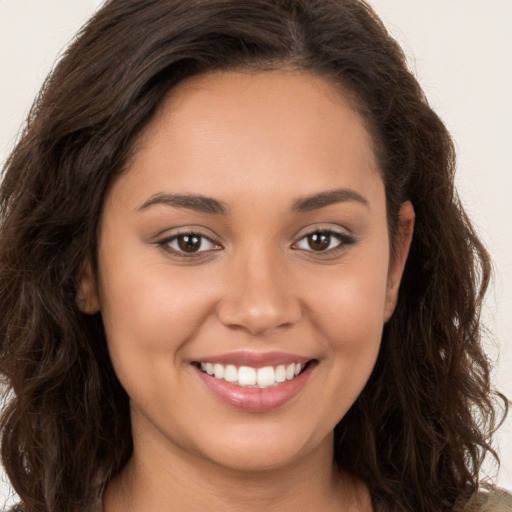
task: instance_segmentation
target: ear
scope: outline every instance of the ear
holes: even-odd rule
[[[413,235],[415,216],[414,209],[410,201],[406,201],[401,206],[398,218],[398,229],[394,240],[392,240],[391,257],[388,272],[386,300],[384,315],[384,321],[387,322],[391,317],[396,306],[400,284],[408,255]]]
[[[76,298],[76,302],[77,306],[81,312],[92,315],[100,310],[100,303],[96,280],[91,265],[90,261],[87,257],[80,266],[78,276],[78,286]]]

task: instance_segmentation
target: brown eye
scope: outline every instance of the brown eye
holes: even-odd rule
[[[185,235],[180,235],[176,238],[179,249],[184,252],[189,253],[193,253],[199,251],[201,247],[202,243],[202,237],[198,235],[192,234],[183,234]]]
[[[208,237],[199,233],[189,232],[185,233],[177,234],[169,238],[159,241],[158,245],[168,252],[178,256],[193,256],[212,251],[221,250],[221,246],[217,244]]]
[[[331,242],[331,238],[332,238],[330,233],[322,232],[316,232],[308,235],[307,240],[309,247],[314,251],[324,251],[330,246]]]
[[[342,232],[331,230],[317,230],[304,235],[294,246],[295,249],[299,249],[304,251],[328,254],[333,255],[336,251],[340,251],[355,243],[356,241],[353,237]]]

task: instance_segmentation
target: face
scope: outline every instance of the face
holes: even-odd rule
[[[214,73],[191,79],[174,88],[139,140],[135,154],[126,171],[113,184],[106,198],[101,224],[97,277],[86,264],[82,277],[81,298],[84,312],[101,311],[114,369],[130,398],[135,451],[186,455],[234,469],[259,469],[280,467],[332,445],[332,431],[362,391],[377,358],[383,325],[393,311],[414,217],[410,204],[403,204],[397,256],[391,261],[384,188],[365,125],[345,95],[323,78],[291,71],[256,73]]]

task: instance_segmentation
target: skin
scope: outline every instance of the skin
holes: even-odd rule
[[[79,302],[86,313],[101,310],[114,369],[130,398],[135,455],[106,490],[104,511],[132,511],[216,510],[221,511],[372,510],[365,486],[332,465],[333,429],[354,402],[371,374],[379,349],[383,325],[392,314],[412,234],[414,212],[409,202],[402,204],[395,256],[390,258],[384,187],[372,148],[371,139],[347,95],[321,77],[289,70],[252,73],[230,72],[209,74],[189,79],[174,88],[140,138],[134,156],[125,172],[113,183],[106,198],[101,224],[97,276],[86,261],[83,267]],[[243,411],[221,401],[206,388],[193,361],[241,350],[252,353],[287,352],[315,360],[307,382],[297,395],[280,407],[262,412]],[[192,194],[213,198],[225,205],[226,213],[210,213],[160,202],[148,205],[159,194]],[[292,206],[305,197],[339,189],[346,191],[334,201],[299,211]],[[177,255],[177,233],[203,234],[200,252]],[[306,235],[324,230],[338,232],[341,238],[331,235],[328,250],[313,250]]]

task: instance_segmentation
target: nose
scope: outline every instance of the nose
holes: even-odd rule
[[[263,254],[259,251],[250,255],[241,255],[233,261],[226,273],[224,281],[224,293],[217,307],[217,316],[221,322],[229,328],[244,330],[254,336],[266,335],[275,329],[289,327],[298,322],[302,314],[301,302],[294,290],[295,284],[283,264],[278,262],[278,258]]]

